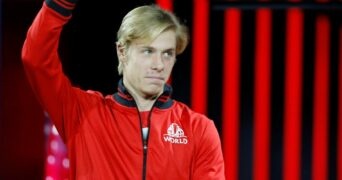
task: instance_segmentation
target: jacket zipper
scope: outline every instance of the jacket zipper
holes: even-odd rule
[[[150,131],[150,125],[152,113],[154,107],[154,103],[149,113],[148,118],[148,130],[146,140],[144,140],[143,136],[143,132],[142,127],[143,129],[142,121],[138,107],[137,108],[140,124],[140,128],[142,141],[143,149],[143,159],[142,180],[146,180],[147,164],[147,160],[148,144],[149,137]],[[157,101],[156,99],[155,103],[156,101]]]
[[[143,172],[142,172],[143,174],[142,179],[145,180],[146,178],[146,170],[147,156],[147,143],[144,139],[143,142]]]

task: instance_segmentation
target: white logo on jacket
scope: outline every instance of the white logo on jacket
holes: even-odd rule
[[[168,128],[167,130],[167,134],[164,134],[164,140],[165,142],[169,142],[175,144],[187,144],[188,142],[187,136],[185,136],[183,129],[177,124],[176,123],[172,123]]]

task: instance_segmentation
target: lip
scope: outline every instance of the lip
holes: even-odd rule
[[[144,78],[155,80],[160,80],[164,81],[164,78],[163,77],[153,76],[148,76]]]
[[[155,76],[149,76],[145,77],[145,78],[150,81],[154,84],[160,84],[164,83],[165,79],[163,77]]]

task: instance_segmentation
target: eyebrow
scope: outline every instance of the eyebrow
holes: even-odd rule
[[[140,46],[139,47],[139,48],[146,49],[157,49],[155,47],[146,45],[142,45]],[[173,48],[168,48],[161,51],[164,51],[162,52],[169,51],[174,51],[177,49]]]
[[[169,48],[164,50],[162,51],[175,51],[175,48]]]

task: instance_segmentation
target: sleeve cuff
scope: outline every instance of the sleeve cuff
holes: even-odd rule
[[[58,13],[62,15],[67,17],[71,15],[72,11],[75,7],[77,0],[45,0],[47,6],[54,10]]]

